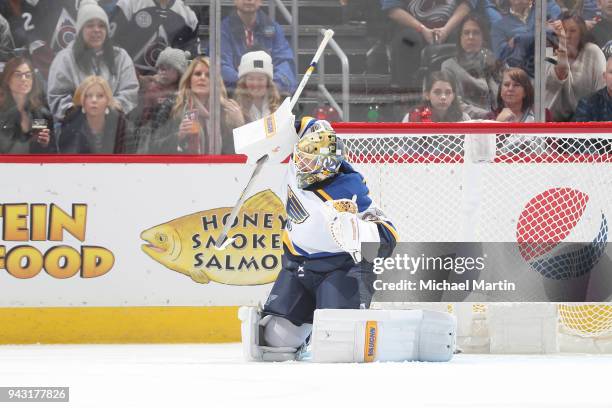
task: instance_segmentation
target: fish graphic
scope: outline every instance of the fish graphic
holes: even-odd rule
[[[223,207],[199,212],[183,216],[145,230],[141,234],[141,239],[147,242],[140,247],[151,258],[170,269],[189,276],[198,283],[205,284],[211,281],[232,285],[258,285],[273,282],[281,269],[282,237],[281,232],[285,226],[287,217],[283,204],[276,194],[270,190],[265,190],[252,196],[244,203],[228,236],[237,238],[233,243],[223,250],[214,249],[215,241],[223,228],[225,217],[229,216],[232,207]]]

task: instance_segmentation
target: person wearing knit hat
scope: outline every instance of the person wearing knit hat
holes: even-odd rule
[[[264,51],[252,51],[243,55],[238,70],[238,76],[240,78],[249,73],[258,72],[265,74],[269,77],[270,80],[273,80],[273,74],[272,57]]]
[[[150,121],[154,118],[163,102],[170,97],[176,96],[178,89],[180,79],[187,69],[188,65],[187,55],[189,54],[183,50],[167,47],[159,55],[156,62],[157,75],[143,75],[139,77],[141,91],[139,96],[140,100],[137,109],[132,115],[135,119],[135,123],[141,134],[147,133],[150,129],[146,129]]]
[[[156,62],[156,68],[159,70],[161,66],[165,65],[169,67],[174,68],[178,72],[180,76],[184,74],[187,68],[188,64],[188,53],[182,50],[174,48],[167,47],[160,53]]]
[[[276,110],[280,104],[281,100],[278,88],[273,79],[273,71],[272,58],[264,51],[254,51],[246,53],[242,56],[238,71],[239,80],[236,85],[235,98],[242,110],[247,122],[257,120],[268,115]]]
[[[97,19],[103,22],[106,27],[107,34],[109,30],[109,22],[108,17],[106,13],[103,8],[99,6],[97,0],[82,0],[78,9],[77,15],[76,28],[77,33],[80,33],[84,25],[88,22],[94,19]]]
[[[113,96],[120,103],[123,113],[127,114],[135,107],[138,100],[138,94],[139,86],[133,61],[125,50],[114,46],[109,36],[109,22],[105,11],[99,6],[95,0],[82,0],[78,9],[76,26],[77,36],[71,44],[57,54],[50,67],[47,97],[50,108],[56,120],[62,121],[68,110],[72,111],[74,105],[72,97],[76,89],[88,76],[95,75],[103,77],[108,83],[113,91]]]

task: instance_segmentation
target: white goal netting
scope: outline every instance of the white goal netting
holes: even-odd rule
[[[515,243],[519,256],[511,257],[501,253],[508,272],[533,266],[535,261],[544,258],[561,243],[584,242],[597,244],[598,254],[582,254],[579,260],[567,258],[567,262],[592,262],[584,269],[587,276],[595,265],[600,268],[599,274],[612,273],[611,248],[606,248],[609,241],[608,222],[612,214],[612,134],[592,132],[560,133],[504,133],[436,134],[432,131],[416,134],[397,131],[386,134],[356,132],[339,134],[350,162],[364,175],[372,197],[392,220],[403,242],[458,242]],[[582,302],[557,304],[558,329],[566,335],[590,339],[612,337],[612,299],[604,297],[604,290],[596,287],[598,281],[589,277],[590,281],[585,281],[585,297]],[[580,278],[580,268],[568,268],[555,264],[547,266],[548,279]],[[474,298],[467,314],[469,319],[477,319],[487,314],[487,298]],[[455,312],[460,308],[450,303],[444,307]]]

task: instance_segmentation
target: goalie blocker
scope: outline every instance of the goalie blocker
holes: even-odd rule
[[[339,309],[320,309],[315,311],[311,341],[313,361],[325,363],[341,362],[406,361],[420,361],[443,362],[450,360],[455,350],[456,338],[456,318],[448,313],[423,310],[361,310]],[[268,322],[260,317],[259,311],[252,307],[241,307],[239,311],[244,355],[248,361],[282,361],[295,359],[297,347],[271,347],[263,344],[263,331]]]

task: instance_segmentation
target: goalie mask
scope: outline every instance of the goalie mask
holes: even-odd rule
[[[297,181],[298,187],[302,189],[336,175],[344,158],[343,154],[342,143],[336,136],[336,133],[328,122],[324,120],[315,121],[311,120],[299,142],[294,146],[293,160],[297,170]]]

